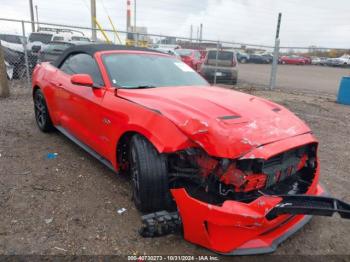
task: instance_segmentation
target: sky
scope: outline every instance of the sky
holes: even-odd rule
[[[203,23],[203,39],[272,46],[274,41],[278,13],[282,12],[282,19],[280,36],[281,46],[303,47],[314,46],[334,48],[350,48],[350,0],[223,0],[137,0],[137,26],[147,26],[148,33],[189,37],[192,24],[195,37],[199,24]],[[90,26],[90,0],[32,0],[38,7],[40,22],[56,23],[80,26]],[[97,0],[97,19],[104,28],[110,28],[107,15],[111,17],[117,29],[126,31],[126,0]],[[29,5],[29,0],[0,0],[0,17],[24,20],[30,20]],[[11,31],[22,32],[19,24],[0,22],[0,32],[7,32]],[[135,0],[131,0],[132,6]],[[25,28],[29,33],[29,27]]]

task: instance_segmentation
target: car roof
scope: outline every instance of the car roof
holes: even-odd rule
[[[80,45],[75,45],[66,49],[64,53],[54,62],[51,64],[57,67],[59,67],[64,60],[69,56],[73,54],[79,53],[83,53],[88,54],[92,56],[94,56],[95,53],[103,51],[124,50],[141,51],[145,51],[157,53],[164,54],[164,53],[154,50],[146,48],[134,47],[128,47],[123,45],[105,44],[78,44]]]

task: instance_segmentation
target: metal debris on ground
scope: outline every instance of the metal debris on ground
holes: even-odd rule
[[[50,224],[53,220],[53,218],[48,218],[50,219],[45,219],[45,223],[48,224]]]
[[[68,250],[58,247],[55,247],[53,248],[61,251],[67,252]]]
[[[127,209],[125,208],[121,208],[117,210],[117,213],[121,215],[122,214],[125,212],[126,212]]]

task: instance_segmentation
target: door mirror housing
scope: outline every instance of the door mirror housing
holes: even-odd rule
[[[71,83],[77,85],[93,87],[94,82],[90,75],[86,74],[75,74],[71,76]]]

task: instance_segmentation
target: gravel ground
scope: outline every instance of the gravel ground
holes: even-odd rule
[[[343,76],[349,76],[350,70],[349,68],[319,66],[307,65],[299,66],[301,65],[279,65],[278,68],[276,85],[285,90],[297,90],[321,93],[319,92],[335,95],[337,94],[340,81]],[[257,64],[239,64],[238,70],[239,70],[238,76],[239,82],[262,86],[264,87],[269,85],[271,65]]]
[[[213,253],[184,241],[180,235],[174,235],[153,239],[143,239],[138,234],[140,223],[140,214],[135,208],[131,199],[131,187],[128,178],[117,176],[59,133],[46,134],[40,133],[34,121],[33,106],[29,88],[12,87],[10,98],[0,100],[0,239],[0,254],[46,254],[85,255],[180,254],[213,255]],[[350,107],[335,104],[333,96],[315,96],[309,94],[261,91],[246,88],[244,91],[273,100],[286,106],[307,122],[312,128],[320,141],[320,154],[322,175],[321,181],[332,194],[350,203],[349,157],[350,153]],[[316,217],[298,233],[283,243],[274,255],[293,254],[319,255],[324,254],[350,254],[350,221],[342,220],[337,216],[332,218]],[[47,153],[58,153],[57,158],[47,159]],[[116,212],[121,208],[127,208],[121,216]]]

